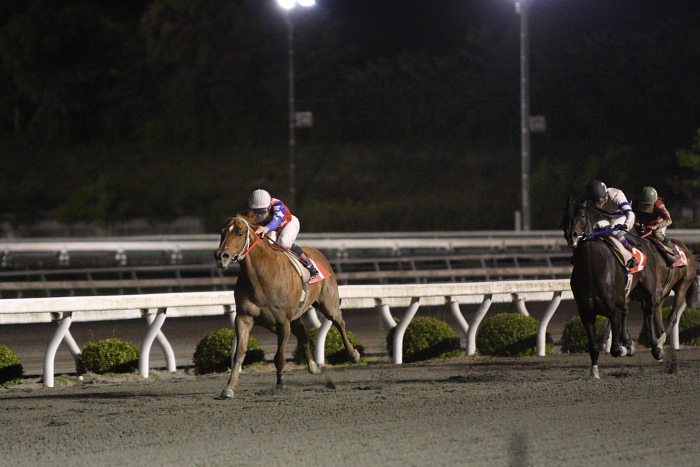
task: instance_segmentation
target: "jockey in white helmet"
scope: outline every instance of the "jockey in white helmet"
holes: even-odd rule
[[[294,252],[299,258],[302,263],[311,273],[311,278],[317,277],[319,272],[300,247],[294,243],[300,230],[300,223],[297,217],[293,215],[287,206],[279,199],[272,198],[266,190],[261,189],[257,189],[249,196],[248,207],[255,215],[254,222],[259,225],[256,230],[256,234],[261,235],[267,234],[274,241],[281,246]]]

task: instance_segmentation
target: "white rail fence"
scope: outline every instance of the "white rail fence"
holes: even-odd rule
[[[75,360],[80,356],[80,349],[69,331],[75,313],[76,321],[95,321],[128,319],[144,317],[149,325],[140,348],[139,373],[144,378],[148,377],[152,344],[157,341],[165,355],[167,372],[176,372],[175,355],[161,328],[167,317],[209,316],[226,313],[233,325],[235,314],[233,292],[228,291],[158,294],[43,298],[0,300],[0,324],[34,323],[54,321],[58,325],[45,351],[43,362],[43,383],[50,388],[54,386],[54,365],[57,349],[64,342]],[[473,355],[476,350],[476,334],[492,303],[514,303],[518,312],[528,315],[525,302],[549,302],[538,328],[537,351],[539,356],[545,356],[545,338],[548,324],[562,300],[573,299],[568,279],[435,284],[361,285],[339,286],[343,309],[375,308],[390,327],[396,327],[393,350],[392,363],[402,364],[403,338],[406,329],[421,305],[431,306],[444,305],[449,307],[466,339],[466,354]],[[315,357],[316,363],[324,364],[325,339],[332,323],[322,317],[322,323],[314,313],[309,313],[313,325],[319,327]],[[461,305],[479,304],[471,323],[467,322],[460,309]],[[391,306],[407,308],[401,320],[396,324],[390,312]],[[671,342],[678,348],[677,326],[671,336]]]
[[[298,238],[300,246],[312,246],[321,250],[343,255],[352,250],[392,250],[399,254],[402,250],[425,249],[450,251],[474,248],[494,250],[503,250],[511,248],[535,248],[551,252],[565,247],[566,243],[561,231],[557,230],[541,231],[486,231],[353,233],[301,233]],[[45,253],[56,255],[67,264],[72,254],[104,252],[112,254],[117,262],[124,262],[130,254],[140,252],[159,252],[169,255],[173,263],[180,262],[183,253],[195,251],[214,251],[219,243],[218,235],[173,235],[165,236],[120,237],[93,239],[16,239],[0,238],[0,263],[6,262],[12,254]],[[700,229],[669,229],[668,235],[687,244],[700,244]]]

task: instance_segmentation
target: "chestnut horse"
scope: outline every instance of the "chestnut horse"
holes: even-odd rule
[[[661,254],[649,241],[628,235],[635,247],[646,255],[646,265],[642,270],[630,275],[617,257],[612,248],[603,241],[603,234],[612,233],[615,229],[593,233],[585,201],[574,201],[570,199],[567,204],[562,225],[567,243],[573,250],[574,267],[571,278],[571,288],[579,310],[579,315],[587,332],[592,376],[599,378],[598,366],[599,348],[595,334],[595,319],[598,314],[609,318],[612,331],[611,355],[615,357],[634,354],[634,344],[629,338],[626,327],[627,305],[631,299],[640,302],[647,328],[650,332],[649,340],[653,357],[661,361],[664,356],[663,346],[667,334],[676,321],[678,312],[683,304],[689,287],[695,287],[696,267],[693,256],[685,245],[678,241],[672,240],[686,257],[688,265],[680,268],[669,268]],[[672,310],[665,329],[661,310],[665,298],[669,296],[672,289],[675,293]]]
[[[232,262],[240,262],[241,271],[235,286],[234,295],[236,307],[235,329],[237,340],[232,370],[226,387],[221,394],[222,399],[232,398],[245,356],[249,337],[253,325],[261,325],[277,335],[277,352],[274,358],[277,374],[277,387],[284,388],[285,347],[291,330],[303,348],[310,374],[321,372],[312,357],[307,334],[300,316],[314,305],[340,331],[350,361],[358,362],[361,356],[348,339],[340,307],[340,300],[336,278],[333,274],[319,282],[304,286],[300,274],[281,249],[266,238],[258,237],[255,233],[254,214],[248,210],[229,219],[222,228],[220,244],[215,254],[218,267],[224,269]],[[328,271],[332,271],[331,265],[320,251],[310,248],[303,248],[305,254]],[[305,287],[307,294],[300,304]]]

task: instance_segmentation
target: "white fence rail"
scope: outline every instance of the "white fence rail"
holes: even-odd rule
[[[164,351],[167,371],[174,372],[176,367],[172,349],[161,329],[166,317],[201,316],[209,316],[224,313],[228,314],[232,323],[235,317],[233,291],[158,294],[76,297],[41,298],[0,300],[0,324],[56,321],[57,328],[45,352],[43,364],[43,381],[46,386],[54,387],[54,361],[59,344],[65,343],[76,361],[81,351],[69,331],[74,313],[77,321],[117,320],[145,317],[149,326],[140,348],[139,373],[144,377],[148,377],[150,353],[152,343],[156,340]],[[470,356],[476,352],[475,340],[478,327],[493,303],[514,303],[519,312],[527,315],[526,302],[543,301],[550,302],[539,324],[537,344],[538,355],[545,356],[545,338],[547,327],[562,299],[573,299],[568,280],[531,280],[470,283],[385,285],[355,285],[339,286],[343,309],[375,308],[390,327],[396,327],[392,362],[398,364],[402,363],[402,347],[404,332],[421,305],[448,305],[467,340],[466,351]],[[332,323],[324,318],[321,324],[314,313],[310,313],[314,326],[320,327],[317,337],[316,362],[323,365],[325,338]],[[471,323],[467,323],[460,309],[460,304],[479,304]],[[389,311],[392,306],[408,307],[399,323],[395,322]],[[671,339],[677,347],[677,327]]]

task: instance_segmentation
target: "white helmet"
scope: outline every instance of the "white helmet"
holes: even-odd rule
[[[262,189],[257,189],[250,195],[248,203],[250,210],[270,208],[271,203],[271,198],[270,194],[266,191]]]

